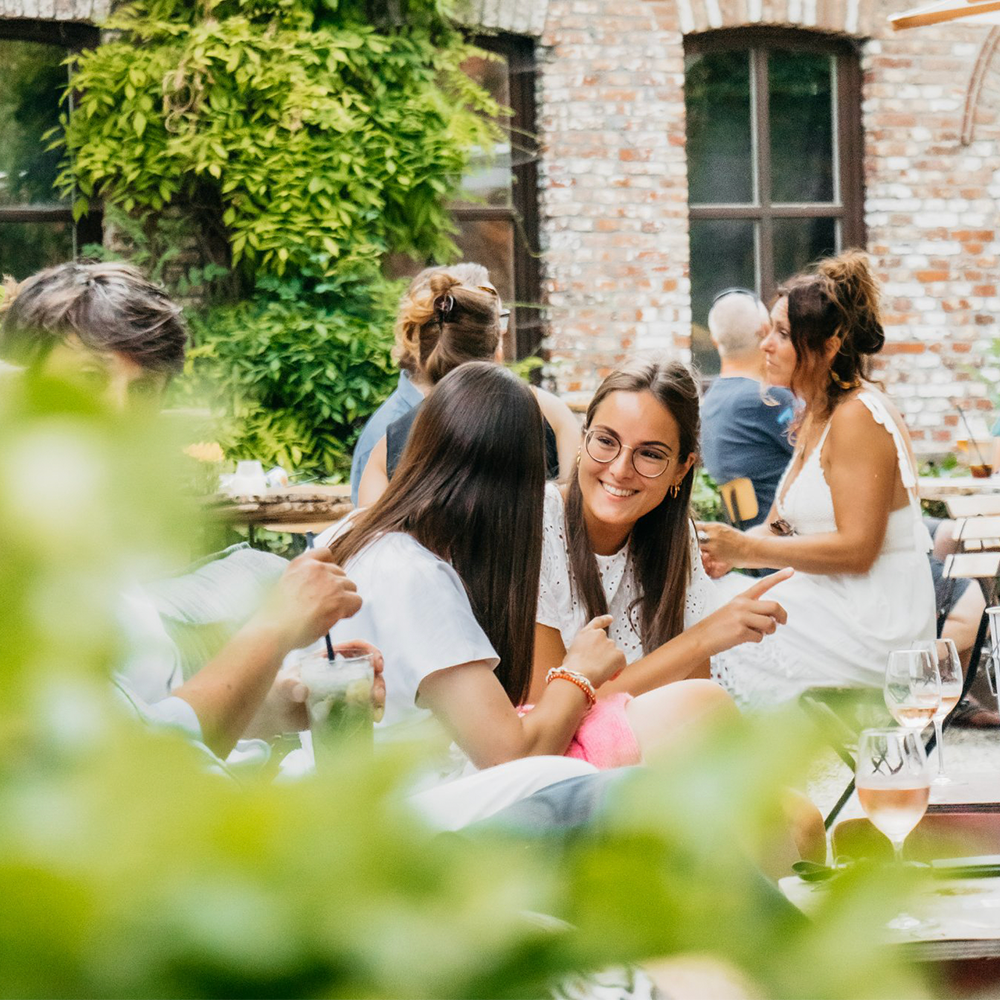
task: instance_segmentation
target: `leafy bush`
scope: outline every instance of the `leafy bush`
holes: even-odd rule
[[[315,267],[317,254],[323,254],[327,273],[360,262],[378,262],[389,252],[444,258],[454,252],[447,204],[455,195],[473,149],[490,148],[497,133],[488,118],[500,112],[494,101],[460,69],[463,61],[476,52],[440,12],[437,0],[410,0],[404,24],[380,29],[367,22],[367,4],[288,0],[213,0],[201,5],[179,0],[137,0],[120,8],[104,26],[123,34],[77,57],[74,87],[78,95],[73,115],[64,118],[67,165],[60,178],[63,190],[80,192],[73,210],[80,215],[94,197],[142,216],[178,206],[231,253],[233,263],[272,273]]]
[[[346,471],[358,427],[392,390],[397,374],[389,356],[394,309],[398,296],[396,287],[371,274],[367,280],[327,281],[316,284],[308,295],[302,279],[260,279],[257,295],[249,301],[217,307],[192,319],[195,346],[189,353],[186,393],[209,396],[223,415],[217,435],[229,458],[254,458],[292,470],[311,469],[328,476]]]
[[[722,521],[726,520],[718,487],[712,478],[704,468],[698,467],[695,474],[691,500],[692,515],[698,520],[705,521]]]
[[[389,253],[444,261],[455,255],[448,204],[455,197],[472,153],[493,147],[499,107],[460,67],[475,50],[445,16],[440,0],[407,0],[404,18],[373,23],[372,12],[386,5],[348,0],[137,0],[121,7],[104,26],[117,32],[98,48],[76,56],[74,114],[63,119],[67,159],[58,183],[80,195],[73,209],[79,216],[94,198],[106,203],[117,249],[187,299],[201,302],[191,320],[197,350],[177,394],[191,403],[203,389],[224,419],[218,435],[230,459],[248,457],[331,474],[345,471],[358,425],[393,387],[388,352],[394,301],[379,269]]]

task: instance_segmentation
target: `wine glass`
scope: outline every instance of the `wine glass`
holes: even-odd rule
[[[941,698],[939,707],[932,719],[935,730],[938,755],[938,773],[932,782],[937,785],[954,783],[952,778],[948,777],[945,772],[943,740],[943,722],[958,702],[961,696],[963,685],[963,673],[960,659],[954,642],[949,639],[937,639],[933,640],[918,640],[911,645],[916,649],[926,649],[937,662],[940,680]]]
[[[856,786],[861,806],[871,823],[891,841],[896,862],[902,863],[904,841],[926,812],[929,799],[929,769],[919,733],[911,729],[898,728],[894,729],[866,729],[860,734],[856,766]],[[904,930],[920,926],[922,922],[904,913],[887,923],[890,928]]]
[[[899,726],[919,732],[932,720],[941,705],[941,681],[937,664],[927,649],[907,649],[890,652],[887,662],[884,687],[885,705]]]

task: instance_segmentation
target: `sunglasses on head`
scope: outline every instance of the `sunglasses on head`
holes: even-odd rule
[[[742,287],[729,287],[717,293],[712,300],[712,307],[722,299],[730,295],[737,294],[748,296],[756,301],[760,301],[759,297],[756,292]]]

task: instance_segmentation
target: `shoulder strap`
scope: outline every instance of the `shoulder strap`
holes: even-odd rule
[[[857,397],[867,408],[877,423],[882,426],[890,433],[896,449],[898,465],[903,486],[914,496],[916,488],[916,472],[900,428],[882,399],[874,393],[862,392]]]

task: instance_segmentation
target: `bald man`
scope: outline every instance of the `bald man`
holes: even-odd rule
[[[779,480],[793,451],[787,432],[794,415],[794,396],[786,389],[764,387],[763,382],[763,355],[758,345],[771,326],[767,309],[753,291],[738,289],[722,293],[716,298],[708,317],[709,332],[720,357],[722,369],[704,397],[702,408],[702,455],[704,466],[719,485],[744,476],[752,481],[758,501],[758,517],[742,526],[747,527],[762,522],[770,509]],[[765,402],[764,393],[778,405]]]

